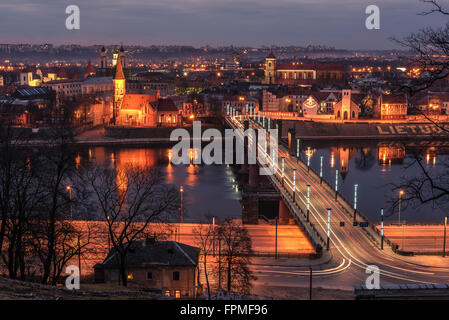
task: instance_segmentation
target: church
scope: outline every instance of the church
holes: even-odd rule
[[[341,84],[345,82],[346,74],[346,69],[343,65],[337,64],[305,64],[301,62],[279,63],[271,50],[269,56],[266,58],[264,74],[264,84],[298,85],[308,85],[317,84],[327,86],[337,84]]]
[[[179,126],[181,123],[180,111],[171,99],[161,99],[159,91],[155,94],[148,94],[126,93],[126,78],[123,69],[122,56],[118,53],[115,65],[115,73],[113,79],[113,109],[111,123],[114,125],[124,126],[143,127]]]

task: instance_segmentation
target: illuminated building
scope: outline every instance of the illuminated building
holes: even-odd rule
[[[277,63],[276,58],[271,50],[269,55],[266,59],[265,66],[265,71],[264,84],[285,84],[290,85],[311,84],[316,83],[327,84],[340,83],[345,81],[346,68],[342,65],[336,64],[306,64],[298,62],[284,63]]]
[[[124,75],[121,60],[120,54],[117,59],[116,71],[113,80],[114,93],[113,94],[113,113],[112,122],[118,125],[127,126],[178,126],[180,123],[179,111],[175,104],[169,99],[161,99],[158,91],[156,95],[152,94],[140,94],[126,93],[126,79]]]
[[[431,115],[444,115],[449,114],[449,93],[441,92],[436,93],[432,92],[427,92],[418,97],[413,104],[422,112]]]
[[[334,109],[334,114],[337,120],[340,119],[344,121],[345,120],[354,120],[358,119],[359,115],[359,105],[353,101],[352,97],[352,93],[350,89],[345,89],[347,90],[342,90],[342,97],[341,101],[335,104]]]
[[[380,118],[383,120],[396,120],[405,119],[407,115],[408,102],[405,95],[382,95],[379,97],[380,113]]]
[[[172,241],[157,241],[154,239],[147,240],[135,241],[131,244],[132,247],[126,256],[126,268],[128,283],[131,285],[138,285],[149,289],[162,291],[165,295],[177,298],[194,298],[194,288],[197,284],[197,269],[199,257],[199,248]],[[94,265],[95,283],[117,283],[120,276],[119,257],[113,248],[106,258],[103,263]]]
[[[329,114],[333,113],[335,103],[339,100],[339,94],[331,92],[312,92],[302,104],[302,109],[304,117],[311,116],[319,114]]]

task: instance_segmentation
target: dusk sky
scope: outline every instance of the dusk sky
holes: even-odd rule
[[[125,44],[160,45],[171,44],[200,46],[241,45],[253,46],[270,45],[295,45],[322,44],[344,49],[392,49],[396,45],[389,40],[390,36],[401,37],[426,26],[441,26],[446,23],[447,17],[435,14],[426,18],[417,14],[429,7],[417,0],[32,0],[0,0],[0,43],[41,43],[116,44],[121,42]],[[81,11],[81,30],[69,31],[65,29],[65,7],[72,4],[78,5]],[[372,4],[378,5],[381,10],[381,30],[365,30],[365,8]]]

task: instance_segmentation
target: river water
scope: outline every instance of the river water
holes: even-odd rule
[[[355,185],[358,184],[358,209],[372,221],[380,221],[380,208],[385,208],[384,212],[386,221],[399,222],[399,193],[401,189],[395,189],[395,185],[402,181],[422,176],[423,171],[416,162],[416,155],[420,156],[425,169],[431,176],[435,177],[447,172],[446,166],[449,162],[449,142],[443,142],[409,141],[405,143],[386,141],[384,142],[302,142],[302,149],[306,150],[302,154],[302,159],[306,163],[309,154],[311,167],[319,174],[321,163],[321,155],[323,159],[323,176],[334,188],[336,177],[336,170],[338,170],[338,189],[349,202],[354,203]],[[423,222],[442,223],[448,211],[446,206],[428,204],[424,205],[413,204],[401,201],[401,222]],[[393,200],[397,200],[396,206],[392,208]]]
[[[332,142],[310,142],[302,141],[302,159],[306,162],[309,153],[311,166],[316,172],[320,172],[320,157],[323,156],[323,177],[334,186],[336,171],[338,169],[338,190],[352,203],[354,199],[354,185],[358,183],[358,209],[372,221],[380,221],[380,208],[385,208],[385,221],[398,222],[398,207],[391,209],[391,201],[399,196],[398,191],[393,191],[393,184],[398,183],[401,179],[419,176],[422,170],[414,163],[416,154],[420,154],[423,158],[427,170],[434,175],[444,171],[445,163],[449,163],[449,143],[423,142]],[[80,149],[75,163],[86,161],[117,168],[132,164],[144,167],[159,167],[165,175],[165,182],[176,187],[184,186],[183,204],[186,213],[184,221],[196,221],[213,216],[220,218],[233,217],[241,217],[241,194],[231,168],[225,165],[182,165],[178,166],[170,164],[170,149],[163,147],[94,147]],[[441,223],[447,214],[445,208],[428,205],[413,207],[405,203],[401,203],[401,222],[432,222]]]
[[[225,218],[241,218],[241,193],[238,189],[235,175],[230,167],[222,165],[214,165],[210,166],[202,165],[171,165],[170,160],[170,148],[157,148],[93,147],[80,150],[75,162],[79,164],[83,162],[90,162],[103,165],[112,168],[122,168],[128,165],[136,165],[143,168],[158,167],[164,174],[166,183],[177,187],[184,186],[183,199],[184,222],[198,222],[210,217]]]

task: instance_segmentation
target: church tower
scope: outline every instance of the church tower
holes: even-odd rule
[[[264,83],[267,84],[275,84],[276,80],[275,78],[276,74],[276,58],[273,53],[271,49],[269,55],[266,59],[265,68],[265,78]]]
[[[125,77],[123,71],[121,58],[119,54],[117,58],[116,71],[113,80],[114,93],[113,98],[113,123],[117,125],[117,120],[123,101],[126,91],[126,83]]]
[[[123,46],[122,44],[119,50],[119,54],[121,59],[122,65],[122,66],[125,70],[127,68],[126,59],[126,52]]]
[[[107,68],[108,68],[108,64],[107,53],[106,48],[103,46],[101,50],[100,59],[100,68],[104,70]]]
[[[341,109],[342,120],[349,120],[351,117],[351,105],[352,101],[351,96],[351,90],[349,89],[344,89],[346,90],[342,90],[342,111]]]

